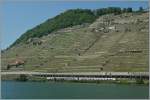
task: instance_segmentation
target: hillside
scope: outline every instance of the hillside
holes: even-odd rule
[[[93,23],[97,17],[98,18],[100,16],[107,14],[114,13],[115,15],[123,13],[132,12],[138,12],[136,11],[132,11],[132,8],[126,8],[122,9],[118,7],[109,7],[107,8],[102,8],[93,10],[87,9],[71,9],[64,12],[58,15],[53,18],[49,19],[33,28],[29,30],[28,30],[9,47],[11,47],[15,45],[20,43],[21,42],[26,42],[28,39],[37,37],[38,38],[43,37],[41,36],[45,36],[47,35],[52,33],[50,32],[53,32],[63,28],[71,27],[77,25],[79,25],[87,23]],[[142,12],[144,12],[143,10]]]
[[[68,14],[67,19],[71,21],[65,21],[61,23],[69,23],[64,27],[59,27],[55,29],[57,30],[51,29],[47,32],[42,30],[41,33],[47,35],[43,35],[37,34],[40,30],[39,26],[34,33],[29,31],[20,38],[7,50],[3,51],[2,56],[2,70],[24,70],[50,72],[89,72],[112,71],[148,71],[149,66],[148,61],[148,55],[149,47],[148,49],[149,41],[149,30],[148,32],[149,18],[148,13],[133,13],[111,14],[105,14],[100,16],[96,16],[92,13],[83,13],[85,14],[89,14],[88,17],[80,18],[82,19],[74,22],[79,22],[72,25],[72,24],[68,22],[72,22]],[[16,63],[16,61],[23,61],[24,65],[20,64],[16,69],[15,65],[8,69],[8,65],[12,65]],[[77,20],[81,13],[80,12],[76,17],[76,13],[74,19]],[[59,20],[60,16],[54,17]],[[51,20],[47,20],[52,24]],[[63,26],[65,24],[59,24]]]

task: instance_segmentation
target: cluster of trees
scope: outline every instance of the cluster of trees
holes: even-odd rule
[[[122,12],[124,13],[127,12],[132,12],[133,11],[132,8],[123,8]]]
[[[133,12],[132,8],[125,8],[121,9],[120,7],[110,7],[106,8],[103,8],[94,10],[86,9],[73,9],[66,11],[65,12],[60,14],[53,18],[49,19],[43,23],[39,25],[34,28],[29,30],[25,33],[18,39],[17,39],[15,43],[10,46],[10,47],[21,42],[26,41],[31,38],[37,37],[41,37],[59,29],[68,27],[76,25],[79,25],[85,23],[91,23],[96,20],[96,18],[102,15],[107,14],[113,13],[115,14],[119,14],[124,13]],[[140,13],[141,11],[142,13],[143,9],[141,6],[139,9]]]
[[[136,12],[144,12],[144,11],[143,7],[139,7],[139,10],[137,11],[132,11],[134,10],[130,7],[126,8],[122,8],[122,9],[119,7],[107,7],[109,8],[105,8],[97,9],[93,11],[96,16],[100,16],[106,14],[114,13],[115,15],[123,13],[127,13]]]
[[[96,16],[100,16],[106,14],[114,13],[115,14],[121,14],[121,8],[119,7],[111,7],[107,8],[103,8],[94,10],[94,12]]]

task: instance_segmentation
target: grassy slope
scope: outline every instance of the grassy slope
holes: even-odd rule
[[[91,26],[99,28],[98,24],[102,21],[103,17],[101,17],[96,21],[92,25],[80,28],[73,27],[72,29],[66,28],[58,32],[62,34],[55,34],[56,32],[47,36],[42,37],[40,39],[45,41],[41,44],[43,45],[35,46],[31,44],[21,44],[17,45],[6,51],[2,55],[2,69],[5,69],[6,65],[16,59],[16,58],[22,59],[26,61],[25,66],[21,70],[32,70],[37,71],[56,72],[82,72],[87,71],[85,72],[91,71],[95,72],[100,71],[100,67],[102,67],[103,65],[104,71],[148,71],[148,13],[137,15],[126,14],[128,15],[119,15],[111,17],[115,19],[116,24],[112,24],[111,26],[116,25],[119,30],[119,32],[112,31],[107,33],[101,32],[96,33],[90,30]],[[127,52],[128,51],[132,51],[137,50],[141,51],[141,53],[137,53]],[[143,21],[141,22],[135,22],[137,18]],[[126,28],[130,28],[132,31],[125,31]],[[123,21],[127,23],[120,24],[117,22],[123,22]],[[13,70],[20,70],[16,68],[15,68],[10,69]],[[69,30],[69,33],[64,31]],[[80,56],[78,55],[80,52]]]

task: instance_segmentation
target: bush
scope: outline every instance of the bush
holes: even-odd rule
[[[144,84],[144,83],[143,79],[136,79],[136,84]]]
[[[139,7],[139,12],[143,12],[144,11],[143,7]]]
[[[20,78],[17,78],[17,81],[27,81],[28,79],[26,75],[22,74],[18,77]]]

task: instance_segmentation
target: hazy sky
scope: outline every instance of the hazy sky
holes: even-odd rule
[[[149,7],[148,6],[148,2],[144,1],[131,1],[107,1],[76,1],[59,1],[41,0],[35,1],[29,0],[25,0],[21,2],[13,0],[11,2],[10,0],[8,1],[2,2],[2,6],[0,6],[0,11],[2,15],[0,19],[1,24],[2,26],[0,30],[1,30],[2,34],[1,33],[2,38],[1,47],[3,49],[7,47],[11,44],[24,33],[28,30],[45,21],[49,18],[51,18],[64,11],[68,9],[77,8],[85,8],[94,9],[107,7],[111,6],[120,7],[132,7],[133,9],[137,9],[141,6],[145,8]]]

